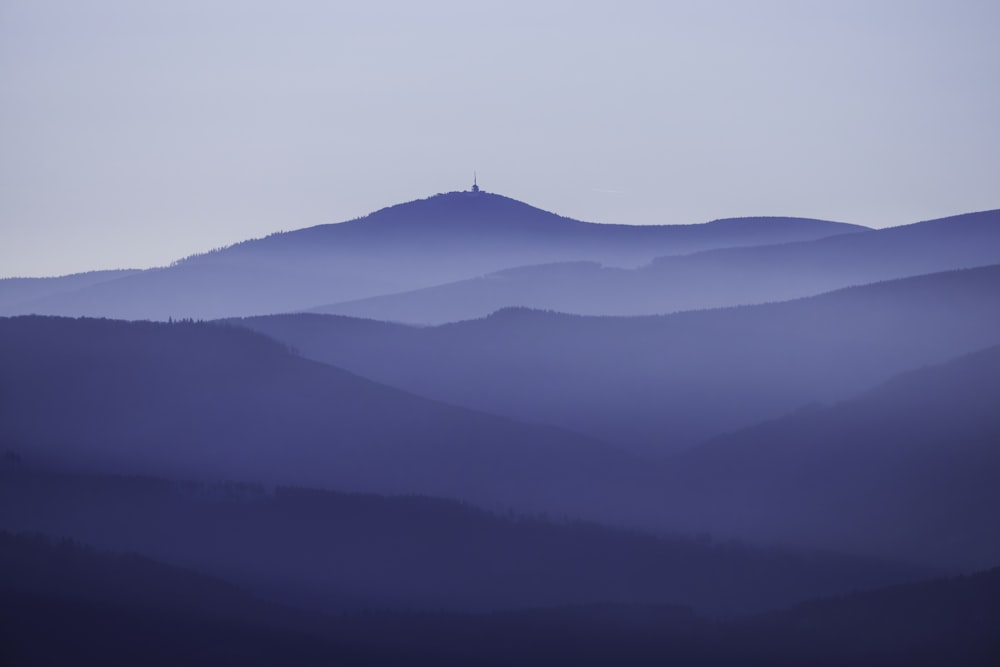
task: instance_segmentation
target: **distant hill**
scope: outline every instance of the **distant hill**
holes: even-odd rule
[[[1000,345],[949,362],[906,373],[863,395],[832,406],[812,408],[724,436],[675,458],[664,484],[668,497],[664,511],[713,533],[838,548],[970,570],[1000,563],[1000,524],[995,520],[1000,508],[1000,380]]]
[[[509,269],[452,283],[336,304],[312,307],[309,311],[417,324],[438,324],[476,318],[505,307],[525,307],[591,315],[648,315],[695,309],[734,306],[798,298],[848,286],[953,269],[971,268],[1000,262],[1000,210],[958,216],[858,234],[846,234],[813,240],[756,247],[735,247],[655,259],[650,265],[633,269],[613,268],[594,262],[559,263]]]
[[[287,315],[234,321],[292,345],[305,355],[415,393],[516,418],[566,427],[645,454],[674,452],[718,434],[773,418],[810,403],[845,399],[900,372],[928,363],[934,363],[1000,342],[1000,265],[982,268],[939,273],[845,289],[806,299],[756,306],[688,312],[656,317],[584,317],[509,308],[482,319],[424,328],[322,315]]]
[[[0,314],[92,315],[128,319],[210,318],[301,310],[320,304],[356,299],[460,280],[511,267],[540,263],[587,260],[613,265],[638,265],[656,257],[723,247],[769,244],[869,231],[866,227],[800,218],[746,218],[691,225],[633,226],[584,223],[559,216],[503,196],[489,193],[452,192],[383,209],[356,220],[276,234],[185,259],[173,265],[91,285],[61,279],[50,283],[46,293],[12,290],[8,299],[0,286]]]
[[[134,275],[140,270],[123,270],[95,271],[50,278],[0,278],[0,313],[13,312],[34,302],[62,293],[86,288],[98,284]]]
[[[363,491],[446,495],[486,504],[578,513],[589,510],[620,515],[621,509],[596,499],[595,470],[611,497],[627,498],[645,473],[626,457],[593,440],[550,427],[528,425],[419,398],[329,366],[297,357],[275,342],[242,328],[192,323],[158,323],[36,317],[0,319],[0,442],[11,444],[29,458],[96,470],[174,475],[199,479],[242,479]]]

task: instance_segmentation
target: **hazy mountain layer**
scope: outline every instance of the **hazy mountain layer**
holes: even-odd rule
[[[714,534],[739,535],[866,552],[967,569],[982,568],[1000,562],[1000,526],[995,519],[1000,506],[1000,368],[999,345],[943,364],[908,372],[859,397],[828,407],[815,407],[720,438],[674,459],[664,487],[669,497],[664,510]]]
[[[320,304],[403,291],[472,277],[511,267],[547,262],[589,260],[615,265],[637,265],[658,256],[693,252],[713,248],[786,242],[868,231],[855,225],[796,218],[750,218],[718,221],[699,225],[628,226],[584,223],[552,214],[503,196],[485,193],[453,192],[380,210],[357,220],[276,234],[185,259],[172,266],[87,286],[68,278],[49,283],[46,294],[16,290],[11,283],[0,301],[0,313],[104,316],[128,319],[207,318],[300,310]]]
[[[495,504],[577,513],[586,510],[621,515],[616,503],[600,499],[593,483],[611,483],[606,496],[624,500],[644,473],[626,457],[590,439],[549,427],[526,425],[413,396],[325,365],[296,357],[271,340],[242,328],[190,323],[164,324],[35,317],[0,319],[0,441],[32,458],[99,470],[176,474],[199,479],[243,479],[382,492],[424,492]]]
[[[686,310],[750,304],[808,296],[847,286],[941,271],[1000,263],[1000,211],[987,211],[858,234],[839,235],[817,240],[760,247],[728,248],[675,257],[660,257],[650,265],[631,270],[605,267],[593,262],[562,263],[516,268],[453,283],[309,309],[316,312],[420,324],[437,324],[481,317],[501,308],[515,306],[591,315],[650,315]]]
[[[764,665],[771,667],[810,665],[994,665],[1000,652],[995,630],[1000,620],[1000,569],[968,576],[910,584],[803,604],[783,612],[737,621],[705,620],[668,606],[606,604],[529,609],[481,614],[388,612],[326,617],[264,604],[207,577],[132,556],[95,552],[79,545],[53,544],[41,539],[0,533],[0,555],[7,566],[0,573],[0,587],[8,604],[0,606],[0,658],[7,664],[70,664],[83,655],[107,665],[217,665],[227,660],[244,665],[512,665],[664,665]]]
[[[99,283],[104,283],[136,274],[139,270],[113,270],[109,271],[96,271],[49,278],[0,278],[0,312],[6,313],[18,311],[22,307],[30,307],[29,304],[63,293],[86,288]]]
[[[714,435],[776,417],[809,403],[845,399],[910,368],[943,360],[1000,342],[1000,266],[941,273],[846,289],[806,299],[755,306],[633,318],[583,317],[516,309],[504,310],[486,318],[424,329],[334,316],[294,315],[247,319],[239,322],[283,341],[307,356],[419,394],[512,417],[566,427],[638,452],[664,454],[688,447]]]
[[[453,609],[476,610],[595,603],[665,603],[690,606],[714,613],[744,613],[776,608],[811,597],[843,593],[908,580],[930,571],[879,560],[786,549],[756,548],[693,538],[664,538],[591,524],[547,521],[511,515],[499,516],[449,500],[420,497],[387,497],[278,487],[272,492],[243,484],[199,485],[146,478],[55,474],[28,470],[0,472],[0,528],[69,537],[105,548],[128,551],[226,578],[274,600],[326,610],[391,609]]]

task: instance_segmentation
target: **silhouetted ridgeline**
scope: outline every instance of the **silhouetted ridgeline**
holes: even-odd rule
[[[519,419],[552,424],[591,435],[636,452],[664,454],[688,447],[712,436],[773,418],[810,403],[845,399],[900,372],[986,347],[1000,341],[1000,266],[927,275],[850,288],[802,300],[756,306],[636,318],[583,317],[517,309],[504,310],[483,319],[430,328],[419,328],[319,315],[286,315],[233,321],[291,344],[305,355],[418,394]]]
[[[105,548],[128,551],[221,576],[279,600],[328,609],[494,609],[608,602],[681,605],[715,613],[742,613],[776,608],[808,598],[860,590],[923,576],[928,572],[883,561],[785,549],[765,549],[690,538],[662,538],[580,522],[559,522],[490,513],[447,500],[418,497],[383,497],[278,487],[273,493],[243,485],[193,485],[156,479],[58,474],[21,468],[0,473],[0,528],[68,537]]]
[[[595,605],[479,614],[388,613],[325,617],[267,605],[211,579],[134,557],[97,553],[78,545],[49,543],[36,537],[0,534],[0,556],[7,567],[0,571],[0,660],[9,665],[71,664],[83,657],[103,665],[212,665],[237,663],[251,665],[513,665],[660,665],[664,664],[705,665],[994,665],[1000,652],[995,630],[1000,620],[1000,571],[993,570],[972,576],[896,587],[835,600],[819,601],[776,614],[737,622],[708,622],[668,607]],[[204,610],[203,599],[214,602]]]
[[[390,493],[419,492],[461,498],[487,504],[620,518],[646,503],[651,477],[642,465],[596,441],[550,427],[524,424],[423,399],[289,353],[282,345],[244,328],[200,323],[160,323],[33,317],[0,319],[0,439],[15,444],[29,458],[106,471],[164,474],[201,479],[244,479]]]
[[[0,314],[90,315],[130,319],[211,318],[301,310],[314,306],[451,282],[511,267],[547,262],[589,260],[616,265],[635,265],[659,256],[717,248],[814,239],[839,234],[868,233],[865,227],[799,218],[750,218],[695,225],[633,226],[584,223],[552,214],[503,196],[486,193],[453,192],[387,208],[357,220],[272,235],[183,260],[167,267],[84,287],[67,280],[52,281],[46,294],[13,292],[8,299],[0,287]]]
[[[355,301],[314,307],[311,311],[419,324],[436,324],[480,317],[501,308],[518,306],[588,315],[644,315],[767,302],[803,297],[843,287],[934,272],[1000,263],[1000,209],[862,233],[838,235],[816,240],[755,247],[733,247],[659,259],[639,269],[602,268],[596,263],[554,264],[510,269],[462,281]]]

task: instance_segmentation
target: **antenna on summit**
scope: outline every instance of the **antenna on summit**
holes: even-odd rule
[[[474,183],[471,189],[472,193],[477,193],[480,191],[479,187],[477,183],[477,175],[475,171],[474,172]]]

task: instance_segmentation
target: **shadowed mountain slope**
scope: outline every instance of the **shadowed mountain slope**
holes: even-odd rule
[[[863,395],[829,407],[815,407],[717,439],[673,459],[664,487],[668,494],[665,511],[713,533],[828,546],[973,570],[1000,562],[1000,524],[995,520],[1000,508],[1000,390],[1000,345],[939,365],[908,372]]]
[[[313,636],[328,619],[269,604],[223,581],[132,554],[102,552],[71,541],[53,542],[39,535],[13,535],[0,530],[0,601],[0,662],[8,666],[89,664],[118,665],[239,664],[243,665],[314,664],[319,655],[338,664],[357,664],[358,654]]]
[[[109,549],[128,551],[220,576],[274,600],[325,610],[394,609],[494,609],[607,602],[679,604],[717,613],[744,613],[776,608],[819,595],[839,594],[927,576],[927,570],[874,559],[717,543],[695,538],[664,538],[587,523],[557,522],[513,515],[499,516],[449,500],[424,497],[388,497],[278,487],[272,492],[243,484],[201,485],[146,478],[57,474],[31,470],[0,471],[0,527],[71,538]]]
[[[425,328],[321,315],[286,315],[236,321],[292,345],[305,355],[415,393],[508,416],[570,428],[637,451],[667,454],[712,436],[780,416],[805,404],[848,398],[903,371],[1000,342],[1000,265],[878,283],[788,302],[651,317],[585,317],[516,309],[503,310],[483,319]]]
[[[726,248],[679,256],[658,258],[649,265],[635,269],[603,267],[593,262],[563,263],[516,268],[453,283],[310,309],[316,312],[420,324],[437,324],[481,317],[500,308],[516,306],[592,315],[643,315],[668,313],[683,310],[732,306],[798,298],[853,285],[928,273],[1000,263],[1000,210],[958,216],[858,234],[838,235],[816,240],[757,247]]]
[[[171,266],[88,286],[63,280],[64,290],[59,294],[23,295],[0,300],[0,314],[92,315],[130,319],[205,318],[301,310],[319,304],[362,298],[455,281],[511,267],[538,263],[587,260],[616,265],[637,265],[656,257],[723,247],[787,242],[869,231],[859,226],[799,218],[749,218],[717,221],[698,225],[631,226],[584,223],[552,214],[507,197],[488,193],[452,192],[383,209],[356,220],[271,235],[179,261]]]
[[[901,585],[834,599],[808,602],[789,610],[741,624],[739,629],[745,643],[735,639],[751,657],[763,650],[765,657],[760,664],[777,665],[827,664],[832,665],[961,665],[986,667],[1000,660],[1000,642],[994,629],[1000,624],[1000,567],[969,575]]]
[[[179,475],[201,479],[244,479],[383,492],[425,492],[481,502],[576,513],[589,509],[613,514],[620,509],[594,500],[594,472],[599,470],[610,495],[633,486],[643,477],[627,458],[595,441],[550,427],[526,425],[412,396],[341,370],[294,356],[272,340],[241,328],[189,323],[163,324],[36,317],[0,319],[0,441],[13,444],[30,457],[101,470]]]
[[[895,586],[840,598],[808,602],[782,612],[729,623],[702,619],[669,606],[602,604],[529,609],[478,614],[440,613],[383,613],[323,616],[264,606],[236,590],[225,598],[229,614],[212,618],[196,607],[178,614],[174,581],[209,583],[206,594],[189,596],[196,605],[222,583],[131,556],[94,552],[78,545],[52,544],[35,537],[0,535],[0,553],[8,566],[0,574],[0,588],[7,604],[0,606],[0,660],[11,665],[71,664],[83,655],[104,665],[215,665],[236,661],[243,665],[545,665],[764,665],[771,667],[810,665],[944,665],[993,666],[1000,652],[995,630],[1000,620],[1000,569],[968,576]],[[141,575],[141,588],[155,593],[139,599],[119,593],[134,586],[136,575]],[[258,618],[247,618],[254,609],[265,612]]]
[[[231,583],[197,572],[180,569],[137,554],[100,551],[64,535],[48,537],[39,532],[13,533],[0,529],[0,561],[5,565],[0,571],[0,590],[8,591],[17,590],[40,595],[130,606],[148,606],[201,618],[221,618],[246,622],[263,621],[276,613],[290,611],[268,603],[240,589]],[[24,480],[15,480],[6,469],[0,475],[6,486],[13,482],[14,488],[3,489],[4,498],[9,499]],[[37,493],[32,501],[46,503],[59,502],[58,497]],[[135,480],[121,479],[118,484],[135,490],[139,486]],[[134,498],[122,497],[122,502],[132,502]],[[49,479],[48,491],[55,487]]]

